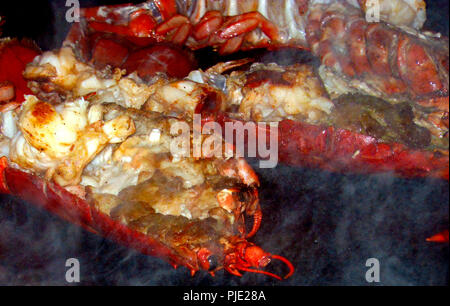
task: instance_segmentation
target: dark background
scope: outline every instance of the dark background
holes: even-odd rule
[[[449,227],[449,186],[447,181],[432,179],[400,179],[389,174],[369,175],[340,175],[321,171],[281,165],[274,169],[259,169],[257,161],[251,161],[262,182],[260,194],[264,217],[261,228],[253,241],[268,251],[285,256],[295,265],[296,272],[290,279],[280,282],[265,276],[247,273],[241,278],[220,271],[214,278],[205,272],[199,272],[192,278],[186,268],[174,269],[163,260],[146,256],[85,231],[29,204],[8,196],[0,195],[0,285],[65,285],[66,259],[76,257],[81,263],[81,285],[330,285],[365,285],[366,259],[374,257],[380,261],[381,285],[449,285],[449,244],[425,243],[425,238]],[[70,25],[65,22],[65,1],[36,1],[5,7],[4,0],[0,6],[0,14],[7,17],[4,35],[32,37],[44,49],[57,48],[62,41]],[[448,0],[428,2],[426,28],[439,31],[448,36]],[[80,1],[82,6],[117,3],[122,1]],[[274,263],[269,269],[280,274],[285,272],[282,264]],[[215,55],[205,52],[209,58],[215,60]]]

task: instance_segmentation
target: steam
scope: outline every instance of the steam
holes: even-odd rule
[[[65,226],[64,222],[58,218],[9,196],[1,195],[0,202],[0,285],[60,285],[65,279],[65,262],[81,243],[81,229],[75,226]]]
[[[364,278],[367,268],[364,262],[372,256],[380,261],[381,285],[442,285],[448,283],[448,245],[427,243],[424,238],[449,227],[449,195],[448,182],[430,179],[405,179],[395,178],[389,174],[365,176],[332,174],[326,172],[278,165],[276,169],[261,169],[257,167],[258,160],[251,161],[261,180],[260,198],[263,211],[262,227],[252,241],[268,252],[285,256],[294,264],[296,271],[290,279],[280,282],[262,275],[246,273],[241,279],[220,270],[214,278],[202,270],[192,277],[186,268],[181,267],[176,270],[163,260],[147,256],[85,231],[29,204],[18,201],[10,197],[2,196],[0,212],[0,285],[69,285],[65,280],[65,260],[73,257],[80,261],[82,285],[235,285],[368,285]],[[284,265],[275,261],[266,268],[280,275],[286,273]]]

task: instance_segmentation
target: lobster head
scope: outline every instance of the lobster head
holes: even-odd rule
[[[287,279],[294,273],[294,267],[287,259],[281,256],[268,253],[258,246],[244,239],[234,236],[226,242],[226,252],[215,253],[210,249],[206,248],[202,248],[196,253],[200,268],[209,271],[213,276],[215,271],[223,269],[232,274],[238,276],[243,276],[239,271],[243,271],[264,274],[275,278],[281,281],[282,277],[270,272],[262,270],[264,268],[274,259],[278,259],[287,265],[289,272],[282,278]],[[225,254],[222,256],[216,255],[218,254]]]

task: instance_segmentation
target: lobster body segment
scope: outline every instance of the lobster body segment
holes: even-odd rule
[[[317,168],[336,173],[348,173],[369,174],[390,172],[403,177],[432,177],[449,180],[448,157],[437,152],[436,153],[410,149],[399,143],[387,143],[379,142],[376,138],[347,130],[328,126],[321,126],[290,120],[283,120],[278,123],[276,134],[272,135],[272,130],[265,125],[256,125],[256,129],[245,136],[253,139],[257,142],[264,142],[271,137],[278,137],[278,161],[286,164],[304,167]],[[221,112],[213,117],[209,113],[206,122],[216,119],[222,126],[224,131],[227,123],[236,124],[237,120]],[[244,152],[249,152],[248,146]],[[262,158],[267,157],[256,156]]]
[[[334,172],[347,172],[362,173],[393,172],[405,177],[436,177],[449,180],[448,157],[436,153],[409,149],[401,144],[387,144],[378,142],[375,138],[365,135],[353,133],[347,130],[315,126],[287,120],[280,123],[280,161],[286,161],[291,164],[303,166],[314,166]]]
[[[119,68],[124,69],[127,74],[136,72],[139,77],[147,80],[160,73],[166,74],[170,77],[182,78],[186,76],[191,70],[195,69],[197,64],[193,55],[190,51],[170,42],[162,43],[149,37],[131,36],[126,33],[103,31],[98,32],[92,28],[85,28],[82,23],[76,23],[71,29],[65,40],[64,45],[69,46],[77,50],[77,55],[81,57],[85,62],[91,62],[98,69],[103,69],[108,66],[114,68]]]

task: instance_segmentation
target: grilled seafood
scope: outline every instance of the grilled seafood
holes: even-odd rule
[[[52,101],[61,102],[68,98],[90,97],[89,99],[97,103],[112,101],[124,107],[139,109],[147,102],[154,105],[152,110],[170,115],[178,115],[187,110],[191,118],[196,106],[204,96],[204,92],[208,86],[204,85],[202,89],[200,84],[188,80],[168,78],[164,75],[155,76],[147,82],[143,80],[135,73],[124,76],[123,70],[117,68],[112,71],[98,70],[77,58],[72,48],[64,47],[58,50],[44,52],[41,56],[36,57],[27,67],[24,72],[25,79],[31,80],[30,85],[31,90],[41,98]]]
[[[424,176],[429,175],[448,178],[448,139],[445,135],[449,129],[431,128],[423,119],[428,112],[407,102],[391,103],[376,97],[359,94],[347,94],[331,100],[311,65],[299,64],[290,66],[256,63],[247,70],[238,70],[225,75],[227,69],[239,67],[250,62],[245,59],[216,65],[205,71],[192,71],[186,79],[170,79],[164,76],[154,77],[149,84],[131,76],[106,79],[89,66],[90,74],[78,74],[74,84],[84,84],[84,79],[99,78],[94,84],[103,84],[95,88],[80,89],[82,94],[96,93],[91,99],[102,102],[113,96],[117,104],[191,119],[195,113],[201,113],[204,119],[220,121],[224,127],[226,122],[246,121],[265,122],[278,121],[279,160],[288,163],[319,167],[334,171],[373,172],[382,171],[393,171],[406,176]],[[27,67],[24,76],[38,80],[37,84],[57,84],[59,79],[70,80],[63,74],[45,79],[45,73],[33,74],[46,65],[47,57],[64,61],[63,49],[44,54]],[[73,95],[80,91],[79,87],[66,89],[67,95]],[[138,93],[137,99],[133,97],[130,92]],[[126,89],[140,87],[139,91]],[[77,62],[72,53],[72,61]]]
[[[255,234],[262,219],[257,194],[258,178],[243,159],[213,159],[186,157],[171,154],[173,140],[177,137],[178,130],[172,128],[179,120],[158,114],[123,108],[116,104],[91,104],[83,98],[55,105],[40,100],[29,94],[21,108],[2,113],[2,128],[1,143],[2,161],[1,191],[11,193],[42,206],[92,231],[105,235],[119,227],[120,234],[112,238],[128,244],[147,254],[164,257],[175,265],[184,265],[194,273],[201,268],[213,272],[223,268],[239,276],[239,270],[252,271],[278,277],[261,269],[273,259],[280,259],[288,264],[292,275],[292,267],[288,261],[281,257],[267,253],[245,239]],[[254,216],[254,224],[250,231],[246,231],[244,215]],[[210,266],[214,256],[216,265]]]
[[[329,131],[331,142],[341,144],[326,150],[345,152],[345,169],[362,167],[350,165],[356,155],[375,162],[376,166],[367,167],[367,172],[392,170],[408,176],[431,174],[447,178],[445,160],[448,155],[448,39],[438,34],[419,31],[425,19],[425,5],[423,1],[380,1],[380,22],[367,22],[367,18],[372,4],[366,1],[231,1],[218,2],[214,1],[170,1],[163,3],[148,1],[138,5],[124,5],[83,9],[84,33],[114,33],[120,36],[182,44],[192,49],[213,46],[221,53],[230,53],[238,50],[261,47],[270,48],[290,46],[308,49],[321,60],[321,66],[311,74],[317,74],[325,87],[311,97],[303,96],[296,107],[302,106],[301,125],[292,101],[271,99],[273,105],[257,106],[259,96],[252,94],[238,102],[226,92],[229,88],[219,85],[218,89],[225,89],[225,95],[185,80],[172,82],[162,81],[166,87],[160,87],[163,94],[150,95],[145,109],[174,113],[191,112],[198,104],[205,105],[205,100],[219,100],[209,107],[218,110],[218,105],[227,104],[239,105],[239,119],[258,121],[269,121],[271,117],[261,118],[263,112],[274,114],[281,111],[276,120],[294,119],[280,125],[289,129],[281,134],[307,138],[316,133],[309,129],[310,133],[303,136],[300,131],[306,132],[302,123],[324,126],[319,131],[326,134],[326,126],[333,125],[349,137],[360,139],[359,143],[370,143],[368,149],[360,146],[342,147],[347,141]],[[305,150],[300,138],[296,146],[292,147],[292,139],[281,139],[280,143],[291,142],[290,151],[285,154],[284,162],[305,164],[295,157],[295,153],[302,157]],[[70,34],[64,44],[80,49],[83,39],[74,40]],[[369,107],[358,104],[368,96],[380,98]],[[267,81],[283,69],[264,69],[270,71]],[[345,118],[345,110],[357,111],[354,118]],[[292,96],[300,92],[286,90],[284,85],[283,94]],[[175,98],[188,96],[193,99],[181,99],[182,103],[175,103]],[[396,118],[391,118],[389,109],[395,109]],[[374,104],[381,105],[386,119]],[[253,69],[251,75],[264,74]],[[412,170],[414,162],[420,170]],[[400,112],[406,119],[401,123]],[[347,129],[357,134],[346,134]],[[237,88],[246,88],[242,82]],[[329,157],[325,157],[323,163],[329,162]],[[176,94],[170,99],[168,92]],[[250,119],[249,111],[255,112]]]
[[[171,154],[171,142],[176,136],[171,129],[178,119],[136,110],[143,101],[137,100],[142,91],[136,90],[140,86],[129,78],[121,85],[122,72],[116,71],[110,78],[74,58],[71,48],[65,48],[56,54],[44,52],[42,66],[30,68],[33,75],[45,75],[47,82],[32,84],[31,89],[40,92],[45,101],[33,95],[25,95],[25,104],[15,92],[11,95],[8,91],[16,89],[5,83],[6,98],[1,111],[0,158],[0,192],[12,194],[38,205],[87,230],[110,238],[147,254],[164,258],[174,266],[184,265],[193,273],[201,268],[213,273],[223,268],[236,275],[241,275],[239,270],[265,274],[280,279],[277,275],[261,270],[273,259],[279,259],[289,266],[288,278],[293,272],[293,266],[283,257],[268,253],[246,240],[256,233],[262,220],[257,193],[258,178],[243,159],[227,159],[187,158]],[[253,215],[253,227],[247,232],[244,218]],[[132,109],[104,102],[109,100],[136,107]],[[12,80],[20,79],[22,72],[4,70],[13,75]],[[92,95],[92,89],[101,91],[103,86],[104,95]],[[17,89],[32,91],[17,84]]]
[[[431,129],[448,129],[448,39],[442,37],[420,32],[416,32],[410,29],[400,29],[381,23],[369,24],[355,12],[352,13],[336,5],[326,9],[316,8],[310,13],[311,28],[308,32],[309,42],[313,53],[320,57],[323,65],[319,69],[319,73],[329,94],[334,97],[347,93],[362,93],[378,97],[393,103],[408,102],[416,108],[427,107],[422,120],[427,122]],[[351,45],[345,42],[352,41]],[[346,32],[341,30],[350,29]]]
[[[380,1],[381,16],[389,23],[378,22],[368,23],[360,10],[368,5],[365,1],[285,1],[280,4],[278,1],[242,1],[238,3],[232,1],[220,3],[216,1],[197,1],[193,3],[184,2],[178,3],[178,12],[175,11],[175,2],[170,1],[162,6],[150,1],[137,6],[103,7],[85,9],[84,14],[88,29],[122,34],[122,35],[153,38],[158,41],[165,39],[170,41],[172,37],[162,35],[183,27],[188,23],[192,23],[192,36],[189,31],[181,42],[190,48],[195,49],[207,46],[221,47],[221,53],[231,53],[243,48],[291,46],[306,48],[321,59],[323,66],[321,76],[326,84],[340,81],[339,86],[335,84],[329,85],[331,93],[340,95],[344,89],[347,93],[351,88],[386,99],[412,98],[419,103],[424,100],[434,104],[441,111],[448,109],[448,101],[435,98],[432,103],[429,98],[448,97],[448,40],[437,34],[426,32],[420,32],[410,27],[411,23],[406,21],[396,22],[392,19],[408,16],[399,8],[412,9],[417,20],[424,20],[425,4],[421,1]],[[135,20],[145,17],[154,19],[144,33],[132,31]],[[127,28],[130,32],[124,33],[115,30],[114,26]],[[422,22],[416,22],[416,28],[420,29]],[[392,18],[385,16],[388,10],[391,14]],[[98,27],[99,23],[107,28]],[[68,42],[74,39],[69,36]],[[346,89],[339,88],[345,85]]]
[[[38,103],[54,114],[51,125],[58,126],[71,104],[81,108],[83,98],[102,110],[105,102],[112,101],[124,107],[156,111],[189,119],[197,111],[222,123],[239,120],[280,121],[280,159],[290,163],[312,165],[335,171],[379,171],[394,170],[406,176],[432,175],[448,179],[448,71],[448,49],[445,38],[404,27],[409,25],[419,29],[424,19],[424,6],[422,1],[382,1],[381,19],[389,23],[366,24],[361,12],[370,9],[366,1],[284,1],[281,6],[273,1],[215,2],[149,1],[141,5],[129,5],[84,9],[82,23],[73,27],[62,49],[44,54],[27,67],[25,75],[38,98],[30,98],[23,107],[25,116],[19,116],[20,128],[6,124],[18,119],[14,109],[19,103],[8,103],[2,122],[7,135],[20,135],[21,143],[32,147],[43,145],[46,149],[38,154],[27,147],[18,154],[16,145],[11,146],[11,140],[2,139],[1,152],[29,171],[40,173],[40,179],[12,168],[2,158],[3,178],[1,190],[21,195],[28,200],[33,199],[16,186],[24,180],[37,195],[47,189],[58,204],[64,196],[81,207],[81,225],[90,230],[104,234],[118,230],[115,238],[146,253],[165,257],[174,263],[180,263],[193,270],[211,268],[205,259],[212,253],[219,254],[221,266],[233,273],[264,267],[270,258],[282,259],[293,270],[285,259],[265,253],[244,239],[256,232],[260,218],[259,206],[235,204],[236,194],[244,194],[249,203],[255,203],[254,180],[242,160],[215,165],[219,174],[238,178],[238,183],[216,193],[216,205],[230,214],[215,218],[191,204],[188,210],[180,205],[168,207],[157,201],[149,205],[149,199],[160,193],[169,197],[174,189],[180,191],[173,197],[189,201],[192,194],[184,190],[198,186],[189,180],[174,179],[174,169],[139,145],[148,139],[135,138],[132,124],[123,124],[125,134],[111,135],[107,126],[116,125],[115,116],[96,116],[91,120],[88,113],[86,123],[72,125],[73,148],[89,149],[91,136],[98,139],[80,162],[64,150],[65,143],[58,143],[59,139],[26,139],[25,134],[29,128],[49,132],[28,118]],[[318,79],[311,67],[300,65],[289,67],[256,65],[247,71],[223,75],[230,66],[238,67],[242,63],[223,63],[205,72],[196,70],[186,79],[172,79],[161,74],[147,74],[147,69],[139,69],[140,60],[157,51],[148,44],[168,41],[195,49],[211,45],[224,54],[247,48],[290,46],[308,49],[322,61]],[[71,208],[65,213],[42,194],[37,202],[72,220]],[[254,216],[255,222],[250,234],[245,234],[242,218],[244,212]],[[208,198],[208,192],[216,186],[213,180],[205,179],[207,187],[201,194]],[[138,125],[131,114],[138,111],[128,109],[123,120]],[[23,151],[40,162],[34,164],[21,160]],[[4,83],[4,96],[11,98],[11,85]],[[117,176],[124,185],[108,184]],[[206,161],[190,160],[186,164],[201,164]],[[389,69],[383,71],[377,69],[380,62]],[[185,234],[181,240],[173,233],[179,231]],[[349,110],[356,113],[351,119],[345,116]],[[62,102],[68,104],[57,109],[51,107]],[[149,140],[162,137],[150,132]],[[267,96],[260,106],[255,100]],[[189,216],[197,218],[193,224],[187,220]],[[174,224],[167,233],[165,224]],[[187,247],[185,241],[196,241]],[[188,167],[190,173],[200,173]],[[101,180],[105,171],[107,180]],[[106,158],[108,166],[101,163]]]

